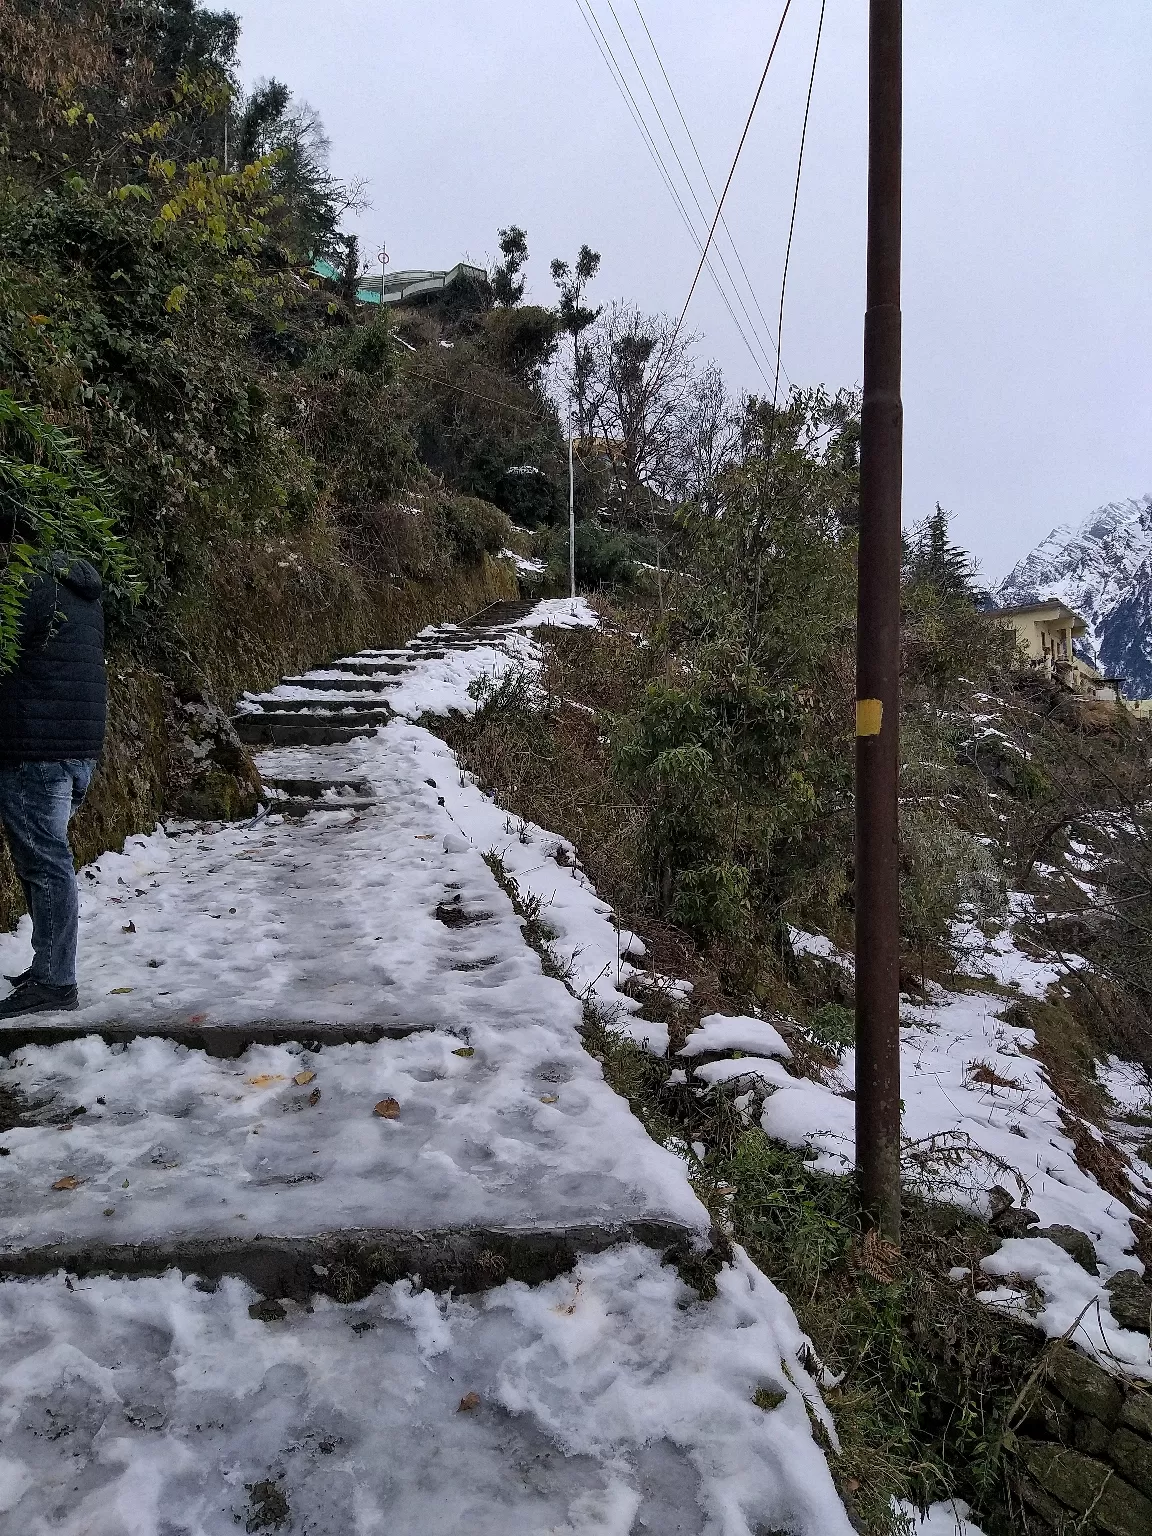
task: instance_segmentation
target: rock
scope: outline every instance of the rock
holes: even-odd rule
[[[1152,1393],[1135,1389],[1130,1389],[1120,1416],[1120,1422],[1127,1427],[1132,1429],[1152,1440]]]
[[[1033,1397],[1020,1424],[1021,1434],[1060,1441],[1065,1443],[1073,1439],[1075,1421],[1073,1411],[1063,1400],[1047,1389],[1043,1389]]]
[[[1122,1328],[1149,1334],[1152,1315],[1152,1290],[1138,1273],[1132,1270],[1123,1270],[1114,1275],[1105,1285],[1110,1297],[1110,1309],[1114,1320]]]
[[[1054,1225],[1048,1227],[1034,1228],[1020,1235],[1032,1238],[1047,1238],[1062,1249],[1092,1276],[1097,1276],[1099,1272],[1094,1246],[1090,1238],[1078,1229],[1063,1225]]]
[[[1000,1185],[993,1185],[989,1192],[988,1198],[990,1211],[989,1221],[995,1222],[996,1218],[1013,1207],[1014,1201],[1010,1193]]]
[[[1110,1434],[1108,1428],[1098,1419],[1089,1416],[1076,1418],[1073,1430],[1072,1442],[1075,1449],[1086,1455],[1093,1456],[1101,1456],[1105,1454],[1110,1444]]]
[[[1117,1424],[1124,1399],[1123,1393],[1117,1381],[1099,1366],[1065,1345],[1060,1345],[1053,1351],[1048,1364],[1048,1381],[1059,1395],[1080,1412],[1096,1418],[1111,1428]]]
[[[165,794],[165,813],[187,819],[229,821],[254,815],[263,789],[250,753],[241,741],[229,717],[200,693],[181,698],[169,697],[169,755]]]
[[[1044,1522],[1042,1527],[1034,1521],[1033,1525],[1037,1532],[1050,1530],[1064,1536],[1074,1525],[1068,1510],[1037,1485],[1032,1479],[1022,1475],[1019,1479],[1019,1490],[1024,1501],[1033,1515]]]
[[[1146,1493],[1152,1495],[1152,1443],[1128,1429],[1121,1427],[1113,1434],[1108,1450],[1110,1460],[1124,1478]]]
[[[1094,1525],[1111,1536],[1146,1536],[1152,1528],[1152,1501],[1118,1476],[1113,1469],[1074,1450],[1046,1443],[1020,1441],[1020,1448],[1025,1466],[1041,1489],[1078,1514],[1091,1510]]]
[[[1036,1235],[1030,1230],[1039,1224],[1040,1218],[1036,1213],[1026,1208],[1013,1207],[1002,1211],[992,1219],[990,1225],[999,1236],[1006,1238],[1017,1238]]]
[[[250,1305],[248,1309],[249,1316],[254,1320],[265,1322],[271,1322],[280,1321],[286,1318],[287,1312],[285,1308],[279,1301],[269,1298],[265,1298]]]

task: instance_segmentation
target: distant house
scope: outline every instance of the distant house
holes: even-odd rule
[[[1106,676],[1075,652],[1074,641],[1088,633],[1088,626],[1082,618],[1057,598],[1032,603],[990,610],[989,616],[1005,623],[1014,631],[1019,647],[1033,667],[1044,672],[1060,685],[1077,694],[1122,705],[1141,718],[1152,718],[1152,701],[1129,701],[1123,696],[1124,679]]]
[[[357,299],[362,303],[393,305],[419,303],[445,296],[451,290],[477,290],[489,283],[486,269],[461,261],[450,269],[438,271],[425,269],[413,269],[380,275],[364,275],[359,280]],[[336,283],[341,282],[344,274],[332,263],[320,257],[313,264],[313,270],[321,277]]]

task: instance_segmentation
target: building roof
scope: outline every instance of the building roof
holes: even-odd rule
[[[1088,625],[1083,619],[1059,599],[1052,598],[1045,600],[989,610],[989,617],[1022,617],[1031,616],[1040,621],[1054,621],[1061,620],[1070,621],[1074,637],[1088,633]]]

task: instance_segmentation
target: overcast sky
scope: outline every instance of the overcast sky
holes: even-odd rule
[[[1000,576],[1057,523],[1080,520],[1099,503],[1152,491],[1152,268],[1148,88],[1152,72],[1152,4],[1139,0],[905,0],[905,521],[915,521],[939,500],[955,514],[954,535],[975,551],[989,580]],[[573,0],[389,0],[238,0],[245,81],[275,74],[322,114],[339,175],[366,178],[373,207],[353,220],[368,254],[386,242],[393,270],[492,258],[498,228],[516,221],[528,230],[530,297],[552,302],[548,262],[587,241],[604,255],[593,295],[679,313],[698,254]],[[861,375],[865,210],[866,0],[827,0],[785,311],[783,361],[792,382],[854,385]],[[779,17],[782,0],[640,0],[712,182],[722,185]],[[763,313],[775,322],[796,159],[820,0],[794,0],[725,212]],[[715,288],[703,278],[689,320],[735,389],[765,387]],[[694,164],[631,0],[612,0],[687,165]],[[632,71],[607,0],[591,0],[606,33]],[[654,113],[632,72],[635,90],[659,137]]]

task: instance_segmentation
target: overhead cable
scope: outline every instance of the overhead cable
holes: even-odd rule
[[[786,289],[797,211],[803,161],[816,70],[825,16],[826,0],[822,0],[806,100],[793,195],[790,222],[781,284],[777,331],[777,366],[773,395],[773,411],[777,406],[782,354],[782,332]]]
[[[610,12],[638,75],[641,84],[656,115],[657,120],[670,149],[702,223],[706,227],[709,216],[704,210],[692,179],[689,175],[674,141],[665,122],[664,117],[649,85],[642,65],[637,57],[612,0],[606,0]],[[717,242],[716,255],[724,271],[750,331],[754,337],[769,367],[773,367],[773,359],[769,355],[755,321],[749,311],[740,291],[740,287],[729,268],[721,246]],[[734,255],[744,275],[745,281],[751,292],[751,284],[726,222],[723,227]],[[667,75],[657,53],[657,61],[661,68],[666,83],[679,112],[679,105],[671,88]],[[695,149],[690,131],[684,123],[685,130]],[[708,188],[715,204],[715,195],[709,183]],[[708,183],[707,173],[701,165],[706,184]],[[771,339],[771,330],[765,326]],[[652,43],[653,52],[656,52],[654,43]],[[681,111],[681,121],[685,122]],[[697,238],[698,249],[700,243]],[[700,158],[697,152],[698,163]]]
[[[726,289],[708,258],[709,254],[671,177],[659,148],[620,66],[610,43],[589,0],[576,0],[586,25],[623,99],[692,240],[701,254],[701,268],[707,263],[720,295],[742,341],[767,387],[768,377],[731,304]],[[680,330],[678,325],[673,340]]]
[[[718,201],[716,193],[658,48],[643,11],[638,0],[633,0],[633,4],[689,142],[713,203]],[[772,343],[774,350],[778,351],[778,342],[760,304],[758,297],[726,220],[722,213],[721,223],[765,331]],[[787,379],[787,370],[782,369]]]
[[[715,234],[716,228],[722,214],[724,205],[768,75],[792,1],[786,0],[783,9],[765,66],[763,71],[721,195],[717,203],[717,207],[702,254],[674,332],[673,341],[681,328],[696,288]]]

